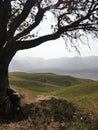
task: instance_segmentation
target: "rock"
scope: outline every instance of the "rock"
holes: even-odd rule
[[[14,105],[19,105],[20,103],[20,94],[15,91],[14,89],[10,88],[7,89],[7,94],[8,94],[11,101]]]

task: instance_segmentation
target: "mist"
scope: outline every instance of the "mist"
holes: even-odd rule
[[[53,73],[63,75],[69,75],[81,78],[84,78],[98,80],[98,56],[92,56],[88,57],[76,57],[70,58],[66,57],[53,59],[46,60],[42,58],[35,58],[29,57],[13,59],[10,65],[9,70],[11,72],[19,72],[36,73]]]

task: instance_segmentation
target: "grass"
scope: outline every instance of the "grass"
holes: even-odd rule
[[[98,91],[98,81],[95,81],[87,79],[81,79],[68,76],[62,76],[54,74],[37,74],[19,73],[10,73],[10,78],[9,76],[11,86],[17,89],[24,89],[22,90],[29,93],[33,96],[40,95],[55,95],[61,97],[66,98],[71,101],[81,106],[87,107],[84,105],[89,104],[89,102],[95,103],[97,107]],[[88,102],[88,103],[85,102],[89,101]],[[95,106],[94,104],[93,106]]]
[[[85,110],[83,111],[88,112],[93,113],[96,118],[98,117],[98,81],[95,81],[87,79],[82,79],[76,78],[69,76],[62,76],[54,74],[37,74],[19,73],[10,73],[10,75],[9,77],[11,86],[20,92],[26,93],[26,94],[30,96],[45,95],[52,95],[62,97],[66,99],[76,105],[80,110]],[[90,125],[78,122],[67,122],[65,128],[68,130],[90,130],[93,125],[92,124]],[[98,127],[95,128],[91,130],[97,130],[98,128]],[[98,125],[98,120],[97,123]],[[63,125],[65,125],[64,123]]]
[[[91,81],[92,83],[92,80],[82,79],[76,78],[69,76],[62,76],[54,74],[48,73],[43,73],[45,74],[39,73],[35,74],[21,73],[11,73],[10,75],[10,79],[15,81],[16,79],[19,80],[24,80],[25,81],[26,80],[31,81],[35,81],[39,83],[50,84],[61,87],[63,86],[66,87],[82,83],[86,82],[90,82]]]

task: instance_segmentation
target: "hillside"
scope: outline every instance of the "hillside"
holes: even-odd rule
[[[22,88],[27,89],[33,92],[33,93],[36,92],[40,92],[38,93],[45,92],[50,92],[58,90],[64,88],[62,87],[67,87],[75,85],[84,83],[93,82],[93,80],[83,79],[73,77],[69,76],[62,76],[54,74],[48,73],[47,75],[46,73],[40,74],[42,73],[34,74],[24,73],[20,73],[16,72],[18,73],[10,73],[9,80],[10,78],[10,83],[12,86],[16,86]]]
[[[85,130],[98,130],[98,83],[97,81],[82,79],[77,78],[68,76],[63,76],[47,73],[49,74],[38,74],[18,73],[10,73],[9,77],[11,86],[17,90],[21,95],[22,99],[21,101],[22,105],[26,118],[18,121],[14,119],[14,121],[8,121],[8,123],[3,123],[0,127],[3,130],[8,128],[9,129],[13,130],[14,128],[18,130],[29,130],[27,129],[34,130]],[[19,114],[18,117],[20,116]]]
[[[66,98],[72,102],[82,107],[83,107],[87,108],[88,107],[88,103],[91,107],[91,108],[89,107],[88,109],[92,109],[92,107],[92,106],[96,106],[97,108],[98,92],[98,82],[96,81],[91,80],[87,79],[82,79],[69,76],[62,76],[54,74],[49,74],[51,73],[45,74],[47,73],[43,74],[39,73],[39,74],[19,73],[10,73],[10,75],[9,77],[11,86],[20,91],[22,90],[22,91],[27,93],[31,95],[31,96],[44,95],[53,95],[61,97]],[[91,105],[94,104],[95,103],[96,105]],[[91,104],[89,104],[90,102]],[[98,111],[97,112],[98,114]]]
[[[77,78],[70,76],[65,76],[49,73],[32,73],[34,74],[30,73],[23,73],[15,72],[17,73],[13,72],[15,73],[10,73],[9,79],[10,78],[12,82],[14,79],[14,82],[18,80],[21,81],[25,80],[24,81],[24,82],[26,81],[30,81],[35,82],[41,84],[41,83],[44,84],[48,83],[46,84],[50,85],[62,86],[66,86],[66,87],[78,84],[90,82],[93,82],[93,80],[87,79],[83,79]]]

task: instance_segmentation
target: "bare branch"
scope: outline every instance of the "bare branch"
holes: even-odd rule
[[[64,33],[65,32],[71,31],[79,29],[84,29],[85,28],[86,30],[85,26],[86,28],[87,24],[82,24],[80,23],[87,19],[89,19],[90,16],[92,12],[91,10],[89,11],[88,12],[84,17],[82,17],[77,20],[66,26],[60,27],[56,33],[44,36],[41,37],[33,40],[27,41],[19,41],[15,42],[17,43],[17,50],[26,49],[40,45],[40,44],[49,40],[54,40],[60,37],[60,35]]]
[[[4,1],[5,2],[1,1],[0,4],[0,48],[2,48],[6,41],[7,33],[7,24],[9,20],[9,17],[11,13],[11,6],[9,1],[6,2]]]
[[[24,6],[24,8],[21,14],[17,16],[11,24],[10,23],[8,35],[8,39],[12,38],[16,30],[19,26],[27,17],[32,7],[33,5],[34,7],[35,1],[36,0],[27,0],[27,1]]]
[[[38,12],[35,17],[35,22],[22,32],[18,34],[14,37],[14,40],[20,39],[19,38],[24,36],[31,32],[38,24],[39,26],[39,24],[41,21],[43,17],[45,12],[51,9],[54,9],[55,6],[55,10],[60,4],[64,3],[62,4],[66,3],[62,0],[59,0],[56,4],[49,6],[46,7],[42,9],[40,6],[40,5],[42,1],[42,0],[39,2],[38,1],[38,6],[39,4],[38,9],[39,9]]]
[[[36,26],[37,28],[37,26],[41,21],[44,15],[44,11],[45,12],[43,9],[39,9],[39,10],[35,18],[35,22],[26,29],[20,33],[16,35],[13,39],[16,40],[28,34],[28,32],[29,34],[31,30],[32,31]]]
[[[28,0],[21,4],[24,4],[22,5],[23,9],[20,9],[19,15],[17,12],[17,14],[9,24],[8,37],[8,38],[4,47],[5,48],[10,45],[10,41],[14,41],[14,45],[16,41],[16,46],[17,50],[26,49],[40,45],[40,44],[49,40],[54,40],[58,38],[63,34],[69,36],[69,39],[71,42],[71,45],[74,46],[72,41],[74,34],[71,38],[68,34],[68,32],[72,32],[76,30],[90,31],[94,32],[94,33],[98,31],[98,25],[97,21],[98,16],[96,12],[97,12],[98,6],[98,1],[96,0],[83,0],[85,1],[77,0],[79,1],[73,0],[74,1],[68,0],[58,0],[53,2],[46,0],[46,2],[43,0]],[[47,15],[47,11],[54,13],[54,18],[56,18],[55,28],[55,32],[52,33],[54,34],[50,34],[43,36],[42,36],[33,40],[22,41],[24,37],[24,36],[29,35],[31,31],[35,29],[40,23],[43,20],[44,14]],[[31,18],[31,22],[27,25],[23,23],[26,23],[28,17]],[[17,33],[17,30],[22,32],[18,32],[16,35],[15,30]],[[77,36],[76,39],[78,39],[78,35],[75,36]],[[32,13],[35,12],[34,14]],[[30,15],[33,14],[32,16]],[[20,1],[22,0],[18,0]]]
[[[50,40],[54,40],[60,37],[60,32],[56,32],[55,34],[51,34],[43,36],[39,38],[33,40],[21,41],[16,41],[16,45],[17,51],[20,50],[27,49],[38,46],[38,45],[42,44],[42,43],[47,41]]]

